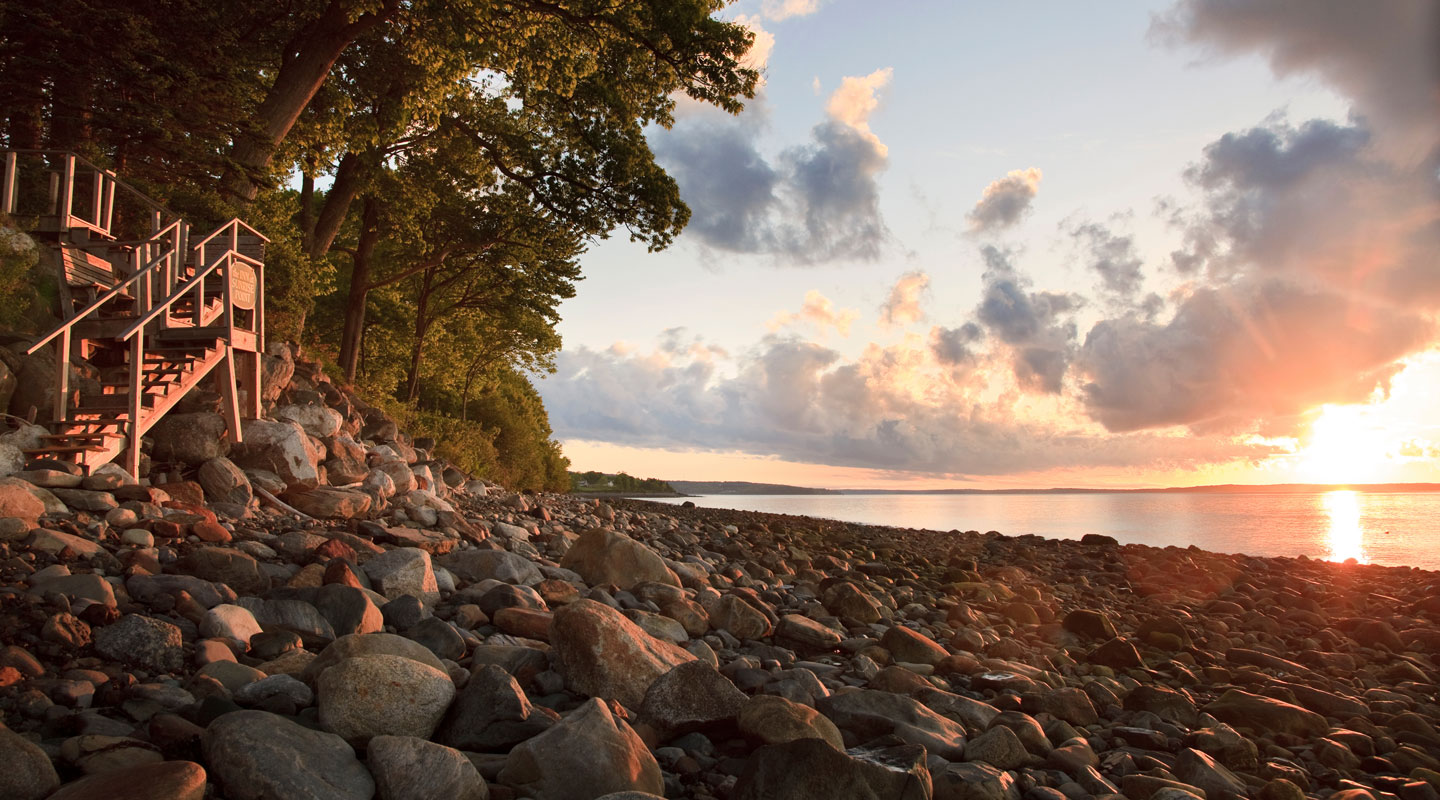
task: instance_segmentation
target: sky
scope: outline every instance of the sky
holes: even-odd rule
[[[678,480],[743,480],[841,488],[1139,487],[1220,483],[1440,481],[1440,39],[1440,13],[1432,0],[1177,0],[1093,4],[743,0],[720,12],[756,34],[750,62],[763,70],[763,87],[736,117],[682,98],[672,128],[651,130],[649,143],[693,212],[689,225],[668,250],[650,254],[619,233],[589,250],[577,296],[564,304],[557,372],[535,381],[572,467]]]

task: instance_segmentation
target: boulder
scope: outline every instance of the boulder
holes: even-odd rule
[[[738,779],[733,796],[738,800],[810,800],[815,797],[834,800],[922,800],[929,797],[928,774],[915,780],[920,784],[910,791],[894,792],[893,782],[881,774],[874,774],[861,762],[819,740],[806,738],[759,748],[748,759]],[[872,783],[876,778],[888,790],[882,795]]]
[[[397,655],[444,672],[446,668],[433,653],[422,645],[400,636],[388,633],[372,633],[364,635],[356,634],[342,636],[329,645],[304,669],[303,680],[310,684],[327,669],[345,659],[370,655]]]
[[[369,655],[344,659],[321,673],[316,682],[320,723],[324,728],[359,746],[379,735],[412,736],[428,739],[440,722],[455,695],[455,688],[447,673],[405,657],[393,655]]]
[[[223,417],[215,412],[204,411],[191,413],[173,413],[165,415],[145,434],[152,443],[151,457],[153,461],[170,462],[180,462],[193,467],[198,467],[209,461],[226,455],[231,446],[226,436],[227,426]]]
[[[326,487],[286,492],[284,496],[285,501],[301,512],[317,519],[348,519],[363,518],[370,510],[374,501],[371,495],[363,491]]]
[[[157,672],[175,672],[183,665],[183,638],[181,630],[171,623],[137,614],[127,614],[117,622],[99,629],[95,634],[95,650],[106,658]]]
[[[0,763],[6,765],[0,771],[0,797],[16,800],[43,800],[60,786],[60,780],[49,756],[37,745],[4,727],[0,727]]]
[[[1269,733],[1283,733],[1306,738],[1323,735],[1329,726],[1324,716],[1295,705],[1271,698],[1256,695],[1237,689],[1230,689],[1217,699],[1205,706],[1203,710],[1218,719],[1240,728],[1248,728]]]
[[[251,638],[262,632],[262,628],[248,609],[237,605],[222,604],[208,610],[199,627],[201,635],[210,638],[221,638],[230,639],[240,642],[243,647],[248,648]]]
[[[589,800],[612,792],[635,791],[664,795],[664,782],[658,763],[638,735],[623,720],[615,718],[602,701],[592,698],[556,725],[511,750],[498,777],[499,783],[516,788],[522,795],[542,800]]]
[[[258,419],[244,421],[243,442],[234,446],[230,457],[235,464],[247,470],[263,470],[274,474],[290,488],[315,488],[320,484],[318,466],[323,454],[312,442],[298,423]]]
[[[758,639],[768,635],[771,629],[770,621],[764,614],[736,595],[724,595],[709,609],[709,619],[711,626],[718,630],[724,630],[739,640]]]
[[[708,664],[697,660],[679,664],[655,680],[646,692],[640,708],[640,718],[668,738],[692,732],[734,728],[737,717],[749,699],[731,681]]]
[[[367,748],[367,762],[376,784],[378,800],[487,800],[489,793],[486,782],[469,759],[457,750],[419,738],[383,735],[372,738]]]
[[[64,786],[46,800],[204,800],[206,785],[206,772],[200,765],[187,761],[165,761],[118,767],[85,777]]]
[[[861,689],[836,694],[817,700],[815,707],[843,731],[849,731],[863,743],[892,733],[907,743],[925,746],[929,752],[949,760],[960,760],[964,754],[964,728],[954,721],[942,716],[910,697],[877,690]]]
[[[31,485],[23,480],[8,478],[0,478],[0,518],[12,517],[20,519],[29,527],[34,528],[38,523],[38,519],[45,511],[45,505],[36,495]]]
[[[535,563],[524,557],[511,552],[492,550],[472,549],[453,552],[439,559],[440,564],[458,577],[470,583],[476,583],[489,579],[520,585],[533,586],[542,582],[544,577]]]
[[[409,595],[419,598],[428,605],[433,605],[439,598],[439,589],[433,570],[430,553],[417,548],[398,548],[373,557],[364,563],[363,568],[377,592],[392,600],[402,596]]]
[[[1108,617],[1102,612],[1088,609],[1076,609],[1065,616],[1062,622],[1062,627],[1069,632],[1088,639],[1110,640],[1117,636],[1116,629]]]
[[[843,638],[838,631],[800,614],[788,614],[781,617],[775,628],[775,637],[787,640],[810,650],[826,650],[838,647]]]
[[[747,738],[765,745],[781,744],[799,739],[811,738],[822,740],[838,751],[844,751],[843,736],[833,722],[812,708],[775,695],[757,695],[750,698],[737,715],[737,723],[740,733]]]
[[[248,506],[253,498],[253,491],[250,481],[241,469],[229,459],[224,457],[218,457],[207,461],[199,467],[197,479],[204,491],[206,499],[212,502],[230,503],[241,506]]]
[[[344,420],[338,411],[322,405],[308,404],[310,405],[288,405],[277,408],[273,415],[275,419],[296,423],[309,435],[321,439],[335,435],[339,431]]]
[[[693,655],[675,645],[652,638],[617,610],[591,600],[581,600],[555,610],[549,636],[558,670],[572,690],[594,697],[617,700],[631,709],[639,709],[651,684],[676,665],[696,659]]]
[[[262,711],[238,711],[217,717],[206,729],[201,739],[206,762],[212,774],[230,800],[295,800],[299,798],[334,800],[372,800],[376,787],[368,770],[355,756],[354,750],[340,736],[304,727],[283,717]]]
[[[513,676],[504,669],[494,664],[479,665],[452,705],[434,738],[443,744],[466,751],[487,752],[507,752],[513,747],[545,731],[556,721],[555,713],[534,707]]]
[[[1008,772],[983,763],[952,763],[932,773],[934,800],[1020,800],[1022,795],[1013,775]]]
[[[580,574],[591,587],[612,584],[623,590],[628,590],[641,583],[650,582],[679,586],[679,579],[660,555],[645,545],[623,534],[608,529],[594,528],[583,532],[566,553],[561,562],[562,567],[573,570]]]
[[[932,640],[908,628],[901,626],[894,626],[887,630],[881,640],[881,646],[889,651],[893,660],[908,663],[935,665],[950,655],[944,648]]]
[[[180,562],[183,569],[191,576],[226,585],[240,595],[257,595],[269,590],[270,580],[260,569],[259,564],[253,556],[235,549],[220,547],[206,547],[190,551]]]

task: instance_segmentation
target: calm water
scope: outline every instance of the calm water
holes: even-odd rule
[[[678,504],[688,498],[700,506],[811,516],[861,523],[938,530],[996,530],[1009,535],[1036,534],[1053,538],[1078,538],[1087,533],[1107,534],[1124,543],[1184,547],[1192,544],[1211,551],[1270,556],[1298,556],[1418,567],[1440,571],[1440,493],[1369,493],[1336,491],[1308,494],[1166,494],[846,495],[725,495],[659,500]]]

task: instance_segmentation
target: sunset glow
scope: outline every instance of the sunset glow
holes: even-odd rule
[[[1326,405],[1311,427],[1308,445],[1298,453],[1298,474],[1308,482],[1327,484],[1374,483],[1387,481],[1387,445],[1384,429],[1366,407]]]
[[[1364,548],[1364,532],[1360,523],[1359,497],[1355,491],[1341,490],[1327,493],[1324,497],[1324,506],[1329,518],[1328,544],[1329,548],[1328,560],[1343,562],[1352,558],[1361,563],[1369,563]]]

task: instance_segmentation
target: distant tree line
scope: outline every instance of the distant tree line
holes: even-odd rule
[[[270,237],[266,276],[272,334],[298,340],[329,356],[339,376],[401,405],[415,425],[480,473],[524,487],[567,488],[566,466],[528,376],[554,368],[559,303],[574,295],[585,248],[619,228],[654,251],[668,246],[689,218],[674,181],[656,164],[643,133],[647,125],[669,126],[679,94],[736,113],[755,90],[759,74],[739,64],[753,38],[744,27],[714,18],[730,0],[292,0],[268,4],[230,0],[2,0],[0,9],[0,137],[7,147],[77,149],[201,224],[241,215]]]
[[[675,491],[667,481],[651,478],[636,478],[625,473],[609,474],[596,471],[569,472],[571,492],[622,492],[645,493],[674,493]]]

